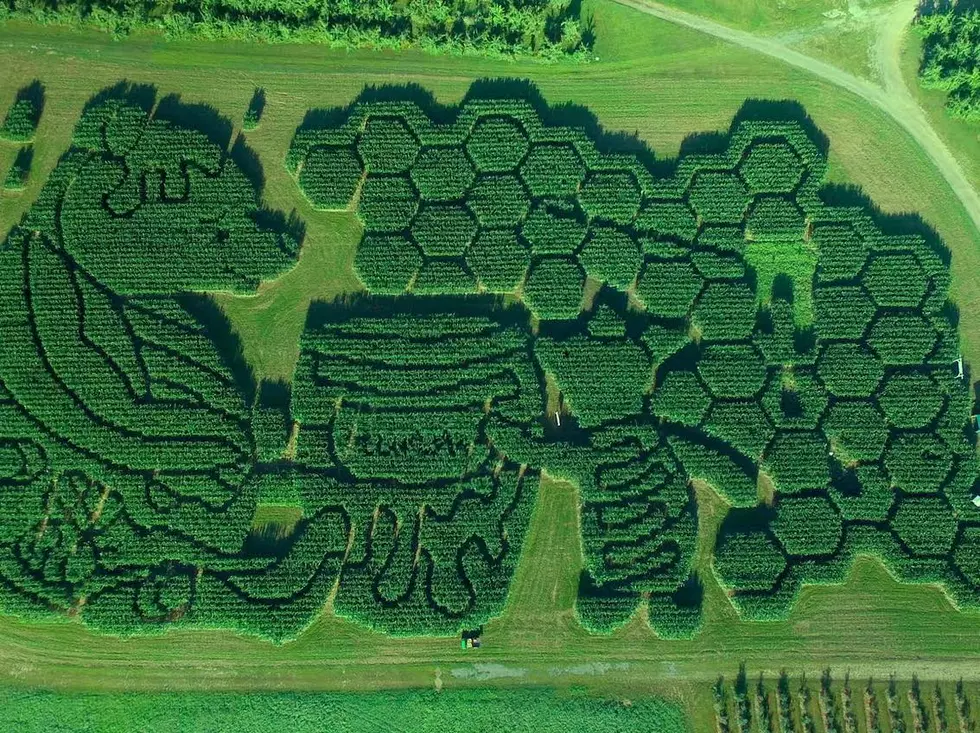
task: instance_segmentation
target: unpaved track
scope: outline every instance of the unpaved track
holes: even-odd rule
[[[791,48],[779,41],[732,28],[696,15],[665,6],[652,0],[614,0],[620,4],[650,15],[714,36],[722,40],[769,56],[805,70],[866,100],[890,116],[909,133],[935,165],[964,206],[976,228],[980,233],[980,198],[966,177],[960,165],[930,124],[925,114],[905,85],[900,66],[901,45],[906,29],[914,17],[917,0],[903,0],[892,7],[881,23],[875,49],[876,61],[881,71],[882,87]]]

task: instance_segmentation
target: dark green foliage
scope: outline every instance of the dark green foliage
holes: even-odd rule
[[[372,117],[367,120],[357,146],[361,158],[369,173],[402,173],[408,171],[417,158],[419,151],[419,142],[406,123],[400,117]]]
[[[825,495],[818,495],[794,497],[780,497],[775,505],[775,517],[771,525],[772,532],[789,556],[811,556],[832,555],[837,549],[840,543],[842,534],[841,516]]]
[[[445,294],[463,294],[473,292],[476,284],[473,277],[464,269],[459,261],[454,259],[431,259],[424,264],[412,286],[412,292],[418,294],[440,295]]]
[[[923,55],[919,70],[919,77],[924,86],[941,89],[948,92],[946,108],[953,117],[974,120],[980,117],[980,86],[977,81],[977,48],[980,43],[980,12],[966,3],[962,9],[952,4],[942,12],[924,13],[917,18],[917,27],[923,39]]]
[[[931,493],[937,491],[949,474],[952,466],[952,458],[949,448],[934,435],[917,433],[897,434],[893,439],[885,457],[885,465],[890,474],[893,485],[909,493]]]
[[[738,340],[748,338],[751,334],[756,322],[756,302],[754,294],[746,285],[739,283],[710,283],[705,288],[699,298],[692,314],[692,321],[700,330],[703,339]]]
[[[715,223],[740,223],[751,200],[743,182],[733,173],[708,172],[698,174],[694,179],[688,194],[691,205],[702,222]]]
[[[885,254],[872,257],[862,277],[863,285],[871,295],[879,307],[915,307],[920,303],[928,288],[928,281],[917,259],[912,254]]]
[[[762,403],[769,418],[778,429],[815,429],[826,409],[829,401],[826,392],[810,370],[801,371],[784,371],[780,374],[774,374],[762,396]]]
[[[458,0],[442,0],[409,6],[369,0],[348,4],[335,2],[311,5],[280,3],[274,6],[253,0],[223,0],[211,3],[193,0],[169,7],[126,5],[107,2],[83,3],[76,0],[63,0],[46,6],[3,4],[5,14],[33,21],[89,25],[120,35],[148,28],[178,39],[190,35],[210,40],[223,39],[269,43],[299,42],[346,48],[401,49],[412,47],[438,53],[488,56],[492,58],[538,57],[553,60],[589,57],[593,38],[578,5],[564,0],[548,3],[525,3],[513,0],[493,0],[475,7]]]
[[[266,100],[265,90],[261,88],[257,88],[254,92],[244,116],[242,126],[245,131],[252,131],[258,128],[265,108]]]
[[[493,116],[481,119],[474,127],[466,143],[466,150],[480,172],[500,172],[513,170],[522,160],[529,147],[527,137],[521,125],[517,120],[502,116]]]
[[[811,371],[800,371],[786,372],[773,378],[763,396],[763,405],[776,428],[797,429],[815,429],[828,406],[828,395]]]
[[[0,139],[17,142],[26,142],[33,139],[44,107],[44,87],[36,80],[34,83],[20,90],[7,112],[0,130]]]
[[[759,529],[727,532],[723,530],[715,550],[714,566],[722,581],[728,588],[736,588],[743,591],[766,591],[773,588],[786,566],[786,559],[768,532]]]
[[[821,338],[831,340],[857,340],[862,338],[876,313],[875,305],[860,287],[852,286],[836,286],[814,288],[814,304],[816,320],[816,327]]]
[[[486,227],[516,227],[530,209],[526,191],[518,178],[511,174],[497,174],[480,177],[472,188],[467,199],[467,203],[480,225]]]
[[[4,180],[3,189],[11,191],[17,191],[25,188],[29,177],[33,159],[33,147],[27,146],[19,151]]]
[[[513,232],[506,230],[485,230],[479,234],[476,240],[467,253],[466,258],[467,263],[484,288],[492,292],[511,292],[522,281],[530,263],[530,255],[527,249]]]
[[[610,221],[622,225],[629,225],[636,215],[640,205],[640,189],[635,179],[631,173],[613,173],[597,172],[589,175],[582,186],[579,197],[583,208],[590,218],[596,218]]]
[[[922,363],[935,347],[938,336],[935,330],[921,315],[904,313],[884,313],[872,326],[868,336],[868,342],[886,365],[916,365]]]
[[[674,437],[668,439],[675,455],[691,479],[701,480],[707,483],[734,506],[743,507],[753,506],[758,501],[757,478],[754,467],[750,470],[743,461],[736,461],[735,457],[703,444]]]
[[[713,404],[703,427],[705,432],[724,441],[745,455],[755,459],[759,458],[774,434],[774,429],[757,401],[718,401]]]
[[[650,382],[651,366],[645,352],[640,346],[628,339],[598,341],[584,336],[575,336],[565,340],[539,339],[535,344],[535,354],[543,370],[553,375],[570,408],[582,427],[593,427],[606,421],[640,413],[643,406],[643,396]]]
[[[585,276],[578,264],[569,258],[552,257],[539,260],[532,268],[524,287],[523,298],[529,309],[541,319],[567,319],[576,317],[581,309]]]
[[[651,594],[648,604],[648,622],[658,637],[669,639],[692,639],[701,629],[703,620],[702,605],[704,592],[702,583],[697,576],[691,576],[680,589],[671,594]]]
[[[521,233],[525,240],[531,245],[532,251],[535,255],[548,255],[552,254],[571,255],[581,244],[585,238],[587,227],[576,206],[565,201],[557,200],[548,200],[536,206],[524,222]]]
[[[777,196],[769,196],[758,199],[749,212],[746,227],[747,236],[754,240],[767,239],[802,239],[805,225],[803,212],[799,209],[793,201]]]
[[[820,224],[813,227],[811,241],[816,245],[818,253],[817,279],[823,282],[851,280],[858,276],[868,257],[868,246],[851,226],[838,224]]]
[[[575,195],[586,175],[584,163],[574,147],[568,144],[545,144],[532,147],[521,167],[521,176],[534,197]]]
[[[634,225],[637,230],[651,233],[660,237],[669,237],[685,242],[691,242],[695,237],[698,229],[695,215],[685,203],[678,201],[651,201],[644,204],[637,215]]]
[[[402,231],[408,227],[418,208],[418,200],[410,180],[405,176],[369,176],[364,181],[358,205],[357,212],[368,232],[389,232]]]
[[[899,502],[892,521],[892,527],[899,538],[915,555],[945,555],[950,552],[957,532],[958,524],[951,508],[944,497],[904,497]]]
[[[900,428],[921,428],[930,424],[942,409],[944,402],[943,394],[934,381],[928,376],[919,372],[894,373],[885,381],[878,402],[892,426]]]
[[[889,435],[887,425],[881,412],[872,404],[866,401],[850,400],[838,400],[829,410],[823,425],[823,430],[829,439],[835,456],[841,461],[846,463],[854,461],[876,461],[880,459]]]
[[[783,143],[766,142],[753,145],[739,167],[739,172],[753,193],[788,193],[794,189],[799,182],[804,171],[804,167],[797,154],[790,146]]]
[[[299,185],[315,207],[325,209],[345,209],[350,205],[361,179],[362,166],[355,152],[350,147],[320,147],[311,151],[304,161],[298,177]]]
[[[594,310],[591,320],[589,320],[588,329],[590,336],[598,338],[620,338],[626,336],[626,323],[619,314],[608,305],[603,304]]]
[[[579,254],[579,260],[589,277],[607,283],[611,286],[620,290],[625,290],[636,280],[642,261],[639,249],[636,243],[626,232],[610,227],[598,225],[590,227],[590,232]]]
[[[411,230],[412,237],[426,255],[459,257],[463,255],[476,233],[477,225],[469,211],[464,206],[457,204],[434,204],[424,206],[419,212],[412,223]]]
[[[851,343],[832,343],[826,347],[818,362],[818,372],[821,380],[831,393],[839,397],[869,397],[876,391],[884,376],[884,367],[871,351],[862,345]]]
[[[425,199],[435,201],[461,199],[475,178],[475,172],[462,147],[452,147],[434,147],[422,149],[411,169],[411,177],[421,197]]]
[[[705,348],[698,363],[698,372],[715,398],[746,398],[754,396],[761,390],[766,378],[766,368],[758,352],[748,344],[728,345],[712,344]]]
[[[865,521],[880,522],[885,521],[895,500],[895,493],[891,486],[889,478],[884,470],[877,465],[862,465],[843,475],[836,483],[833,493],[833,498],[846,521]]]
[[[678,261],[664,262],[654,261],[646,264],[637,289],[637,295],[644,303],[648,312],[654,315],[669,318],[677,318],[686,316],[703,285],[702,279],[687,262]]]
[[[369,235],[362,240],[354,260],[354,269],[369,291],[380,294],[395,294],[404,292],[422,264],[422,254],[414,243],[402,235]]]
[[[359,100],[341,123],[298,130],[286,164],[310,199],[322,206],[355,206],[366,228],[353,265],[370,293],[311,308],[292,385],[255,385],[228,324],[208,297],[173,293],[253,288],[294,261],[297,247],[276,214],[258,211],[258,193],[220,144],[130,104],[92,104],[76,130],[74,143],[0,253],[0,559],[4,612],[78,613],[88,625],[125,634],[180,625],[232,628],[276,639],[292,638],[321,611],[332,587],[334,613],[389,634],[452,634],[499,614],[519,557],[542,470],[578,484],[584,569],[576,607],[584,624],[604,631],[626,622],[643,602],[658,634],[688,637],[700,626],[701,587],[692,576],[699,540],[695,487],[709,486],[734,505],[721,530],[715,564],[739,612],[751,618],[784,618],[803,583],[841,582],[855,552],[877,552],[903,580],[959,583],[952,591],[970,601],[953,561],[969,575],[972,537],[964,533],[976,476],[968,394],[949,368],[958,351],[944,259],[920,237],[887,236],[860,210],[827,205],[814,195],[824,165],[821,152],[797,124],[743,120],[734,128],[730,151],[681,159],[676,177],[664,179],[633,157],[600,153],[586,131],[545,124],[524,101],[471,98],[442,122],[410,103]],[[818,257],[814,320],[781,279],[761,292],[745,259],[757,237],[775,237],[786,256]],[[272,502],[303,512],[287,538],[253,525],[257,507]],[[908,266],[926,295],[907,293],[888,265],[868,265],[865,241],[874,243],[874,261]],[[929,331],[930,350],[899,343],[900,327],[919,322]],[[585,273],[606,284],[585,297]]]
[[[822,434],[818,432],[783,432],[778,434],[766,450],[763,466],[772,479],[778,491],[782,493],[795,493],[811,489],[819,489],[825,487],[830,481],[829,447]]]
[[[701,422],[711,403],[711,399],[694,372],[670,371],[659,382],[653,397],[652,409],[655,414],[677,423],[694,426]]]

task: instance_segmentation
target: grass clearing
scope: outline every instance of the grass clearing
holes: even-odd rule
[[[756,271],[758,288],[757,292],[761,302],[766,303],[774,296],[774,289],[779,289],[778,277],[788,278],[792,285],[792,299],[796,324],[801,327],[812,324],[814,320],[812,284],[817,264],[817,255],[802,242],[780,241],[756,241],[750,243],[746,251],[746,260]]]
[[[952,249],[953,296],[960,309],[964,352],[968,360],[980,364],[980,239],[953,194],[911,138],[886,117],[857,98],[799,71],[607,2],[594,3],[599,39],[605,26],[625,29],[623,43],[597,46],[598,63],[576,67],[370,52],[341,53],[301,46],[272,47],[194,42],[167,43],[146,35],[108,44],[103,34],[10,24],[0,27],[0,108],[35,77],[45,81],[48,102],[35,145],[35,169],[24,195],[0,197],[0,232],[18,220],[65,149],[82,106],[93,93],[124,78],[155,84],[162,94],[180,93],[184,100],[206,102],[239,123],[257,84],[267,89],[268,101],[261,126],[247,136],[264,166],[266,204],[299,214],[307,223],[307,248],[298,267],[251,298],[220,298],[260,376],[290,376],[308,301],[332,298],[360,288],[348,265],[360,232],[350,215],[312,212],[282,164],[291,136],[308,109],[348,104],[366,84],[421,84],[443,102],[458,101],[473,80],[501,76],[531,78],[551,105],[566,102],[589,106],[606,129],[637,136],[662,156],[675,155],[689,134],[725,130],[742,103],[749,98],[798,99],[830,141],[831,179],[860,186],[886,213],[919,212]],[[65,690],[150,690],[369,689],[432,685],[437,666],[447,687],[489,684],[586,686],[591,690],[663,694],[694,713],[695,730],[710,730],[710,693],[703,683],[743,661],[767,670],[789,669],[817,676],[826,665],[851,669],[855,676],[920,675],[924,680],[978,677],[980,614],[958,613],[936,587],[899,585],[872,559],[858,561],[845,586],[807,587],[788,621],[772,623],[740,622],[719,585],[707,578],[705,631],[691,643],[656,640],[639,618],[610,637],[592,637],[575,624],[569,602],[578,581],[577,498],[573,488],[557,483],[544,487],[522,560],[505,615],[487,626],[482,650],[461,651],[456,639],[389,639],[325,614],[296,642],[280,646],[225,632],[177,632],[158,637],[127,639],[98,636],[71,622],[33,624],[0,618],[1,677],[16,686],[50,686]],[[465,676],[476,662],[523,672],[494,679]],[[14,146],[0,144],[1,168],[14,158]]]

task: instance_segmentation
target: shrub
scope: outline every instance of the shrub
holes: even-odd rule
[[[742,181],[733,173],[711,172],[696,174],[689,191],[689,202],[702,222],[715,223],[741,223],[750,202],[750,197]]]
[[[873,462],[880,459],[889,435],[888,429],[883,414],[870,403],[865,401],[839,400],[829,409],[822,428],[829,439],[835,456],[843,462],[864,461]]]
[[[461,199],[475,179],[475,172],[462,147],[448,146],[444,147],[428,147],[421,150],[411,169],[412,180],[423,199],[433,201],[447,201]]]
[[[890,423],[897,428],[920,428],[930,425],[944,406],[944,397],[937,385],[929,376],[918,372],[894,373],[884,383],[879,399],[879,403]]]
[[[466,253],[466,262],[483,286],[491,292],[511,292],[522,282],[530,264],[530,253],[513,232],[505,230],[483,230]]]
[[[589,175],[582,184],[579,199],[583,208],[590,218],[606,220],[625,226],[632,222],[640,207],[640,190],[634,176],[627,172],[597,172]]]

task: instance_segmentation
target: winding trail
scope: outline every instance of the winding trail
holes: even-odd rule
[[[980,233],[980,197],[965,175],[957,160],[936,132],[904,82],[900,64],[901,48],[905,31],[913,19],[917,4],[916,0],[901,0],[882,18],[875,47],[875,57],[881,73],[882,85],[878,85],[793,49],[781,41],[732,28],[696,15],[663,5],[653,0],[613,0],[620,4],[672,23],[690,28],[771,57],[805,70],[862,98],[886,113],[909,133],[935,165],[965,208],[976,228]]]

